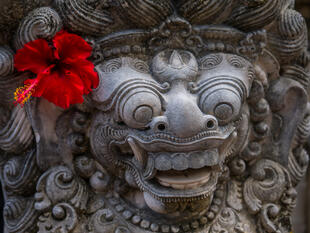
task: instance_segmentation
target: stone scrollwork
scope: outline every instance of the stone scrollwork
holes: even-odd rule
[[[38,4],[22,18],[13,33],[6,36],[15,40],[0,47],[0,177],[5,199],[4,216],[6,233],[141,233],[161,232],[166,233],[292,233],[291,217],[298,195],[295,188],[307,171],[309,156],[305,147],[310,135],[310,115],[308,99],[310,56],[306,49],[307,40],[306,25],[302,16],[293,9],[293,0],[179,0],[114,0],[53,0]],[[33,98],[22,108],[13,105],[14,90],[33,74],[14,71],[14,53],[26,43],[39,38],[51,39],[62,28],[85,38],[93,48],[91,59],[99,76],[99,86],[86,96],[83,104],[77,104],[63,111],[42,98]]]
[[[38,222],[39,232],[45,232],[54,233],[59,232],[68,233],[73,232],[74,228],[77,226],[78,221],[78,217],[76,212],[74,208],[70,205],[66,203],[60,203],[56,205],[52,209],[51,213],[46,213],[40,216]]]
[[[72,171],[65,167],[58,167],[49,170],[40,177],[37,184],[37,191],[35,195],[36,200],[35,207],[38,211],[44,211],[57,204],[57,203],[67,201],[76,208],[82,211],[86,209],[86,205],[88,197],[88,193],[85,185],[82,180],[76,179]]]
[[[52,232],[50,233],[63,232],[68,233],[73,231],[79,223],[78,212],[85,212],[89,194],[86,185],[83,180],[74,177],[73,173],[70,169],[63,166],[59,166],[46,171],[40,178],[37,183],[34,208],[41,213],[38,219],[38,224],[39,232]]]
[[[31,198],[25,198],[21,196],[17,196],[7,199],[7,200],[3,210],[4,221],[6,225],[7,229],[7,231],[12,233],[25,232],[35,232],[37,228],[36,227],[36,222],[38,215],[38,214],[34,208],[34,200]]]
[[[286,178],[285,174],[282,168],[276,163],[272,161],[266,160],[260,160],[252,169],[251,173],[251,177],[247,179],[244,185],[243,193],[245,202],[247,206],[251,212],[256,214],[262,209],[263,203],[274,203],[279,200],[283,193],[288,182]]]

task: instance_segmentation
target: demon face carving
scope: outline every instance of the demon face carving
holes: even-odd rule
[[[220,53],[208,54],[198,59],[190,52],[181,50],[172,50],[168,49],[158,53],[152,58],[142,60],[129,57],[121,57],[109,60],[97,66],[101,81],[99,87],[94,91],[93,98],[97,103],[97,112],[91,128],[91,144],[94,155],[103,165],[110,164],[112,172],[120,168],[124,169],[124,178],[137,193],[141,192],[148,207],[159,213],[170,213],[167,203],[182,202],[200,202],[205,212],[212,200],[213,194],[217,187],[218,181],[225,172],[225,164],[243,145],[247,136],[248,114],[248,109],[245,101],[248,96],[253,77],[253,67],[247,60],[236,55]]]

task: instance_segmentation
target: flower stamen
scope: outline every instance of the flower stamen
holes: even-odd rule
[[[15,99],[14,103],[15,105],[20,104],[21,107],[25,106],[24,105],[30,98],[35,91],[35,89],[39,81],[37,78],[32,84],[25,84],[24,86],[17,88],[14,94],[14,99]]]

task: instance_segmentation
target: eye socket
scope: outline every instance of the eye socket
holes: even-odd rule
[[[138,88],[130,92],[125,96],[121,99],[118,109],[120,118],[130,127],[135,128],[145,128],[147,124],[152,121],[153,117],[158,116],[161,112],[161,101],[158,95],[151,90],[149,90],[146,88]]]

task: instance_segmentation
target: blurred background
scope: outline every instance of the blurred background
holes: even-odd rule
[[[296,0],[296,10],[300,12],[305,18],[308,25],[309,31],[308,29],[309,39],[310,37],[310,0]]]
[[[310,169],[308,169],[308,173],[307,177],[305,177],[304,181],[299,184],[297,190],[298,188],[298,200],[293,217],[293,225],[294,233],[310,233]],[[296,0],[296,10],[298,11],[304,16],[306,20],[308,25],[309,43],[308,47],[310,48],[310,0]],[[308,148],[308,153],[310,152],[310,148]],[[308,144],[310,145],[310,141]]]

